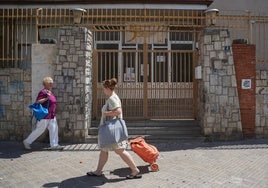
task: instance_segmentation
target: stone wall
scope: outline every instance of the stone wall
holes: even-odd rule
[[[0,72],[0,132],[0,140],[22,140],[24,135],[25,130],[30,124],[30,120],[31,112],[28,107],[31,102],[31,72],[15,68],[11,69],[1,69]]]
[[[45,76],[51,76],[54,80],[53,91],[57,98],[57,118],[59,126],[59,136],[60,142],[84,142],[88,134],[88,129],[91,123],[92,89],[92,33],[85,28],[77,27],[62,27],[59,32],[58,44],[34,44],[32,51],[36,55],[33,59],[32,70],[12,69],[0,69],[0,140],[16,140],[20,141],[26,137],[31,131],[31,112],[28,106],[35,100],[37,90],[42,89],[42,78]],[[48,141],[47,134],[44,134],[37,139],[40,141]],[[40,87],[38,89],[34,87]]]
[[[256,127],[255,134],[257,138],[268,138],[268,66],[267,62],[263,63],[257,63],[256,68]]]
[[[57,98],[57,117],[59,125],[59,129],[60,141],[77,142],[84,142],[86,137],[88,134],[88,129],[91,123],[92,90],[92,35],[90,31],[85,28],[79,27],[63,27],[59,29],[58,43],[59,49],[58,60],[55,66],[54,78],[56,84],[53,90]]]
[[[198,80],[199,102],[199,117],[201,125],[202,126],[204,135],[213,140],[227,140],[242,139],[242,130],[238,96],[236,77],[232,53],[230,36],[228,30],[224,30],[212,28],[206,28],[201,34],[199,43],[200,49],[200,53],[199,64],[202,68],[202,79]]]

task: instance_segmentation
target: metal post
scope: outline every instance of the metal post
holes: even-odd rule
[[[145,30],[143,34],[144,39],[143,50],[143,93],[144,101],[143,110],[144,118],[147,119],[148,117],[148,74],[147,76],[148,70],[148,55],[147,38],[146,40],[147,34]]]
[[[248,44],[251,44],[252,42],[252,27],[251,18],[250,11],[246,11],[248,14]]]

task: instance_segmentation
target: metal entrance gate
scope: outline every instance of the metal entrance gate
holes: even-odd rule
[[[138,50],[96,50],[94,54],[94,77],[93,90],[95,95],[93,97],[93,118],[100,118],[101,113],[100,110],[105,101],[106,97],[102,91],[101,82],[106,79],[109,79],[114,77],[118,79],[118,87],[116,91],[122,101],[122,106],[125,118],[132,119],[191,119],[195,118],[196,102],[195,92],[194,75],[193,71],[197,56],[193,50],[168,50],[164,49],[150,50],[150,45],[144,45]]]

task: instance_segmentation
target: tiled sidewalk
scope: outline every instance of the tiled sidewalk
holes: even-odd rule
[[[90,177],[86,176],[86,172],[95,169],[98,159],[99,151],[96,144],[61,144],[65,146],[62,151],[50,151],[46,149],[47,145],[42,143],[34,143],[32,151],[25,151],[21,142],[0,142],[0,187],[7,188],[25,187],[29,188],[44,187],[60,187],[64,188],[75,187],[79,188],[98,187],[125,187],[147,188],[156,187],[160,188],[189,187],[245,187],[268,188],[268,140],[264,139],[259,140],[247,140],[236,142],[225,142],[203,143],[199,142],[153,143],[160,150],[160,155],[157,161],[160,169],[158,172],[151,172],[148,164],[138,157],[134,152],[130,151],[143,175],[142,179],[126,180],[125,177],[130,171],[122,160],[114,152],[110,152],[108,161],[104,169],[104,177]]]

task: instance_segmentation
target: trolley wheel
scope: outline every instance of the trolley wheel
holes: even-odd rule
[[[155,172],[159,170],[159,168],[158,164],[154,163],[153,162],[150,166],[151,170]]]

